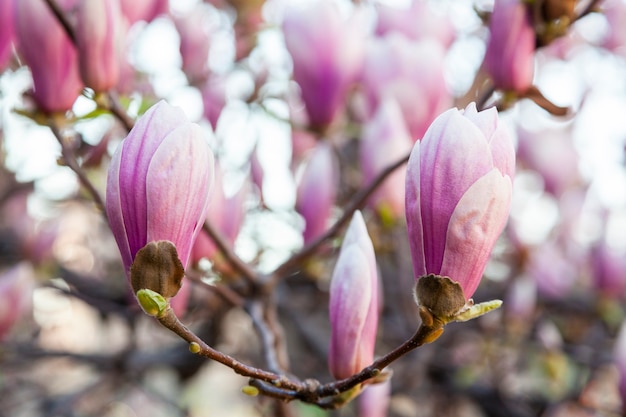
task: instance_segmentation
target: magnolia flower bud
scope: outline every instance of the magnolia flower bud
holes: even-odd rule
[[[358,210],[354,215],[342,244],[341,250],[332,276],[329,301],[331,328],[331,337],[329,353],[329,366],[334,378],[341,379],[349,377],[371,363],[373,359],[378,319],[378,281],[374,249],[361,214]]]
[[[47,5],[38,0],[21,0],[15,2],[16,12],[16,31],[20,54],[31,71],[34,84],[33,97],[42,111],[49,112],[61,112],[69,110],[81,92],[83,85],[79,76],[76,48],[59,22]],[[57,2],[64,11],[75,3],[67,0]]]
[[[302,98],[305,104],[311,126],[320,127],[326,126],[334,120],[340,108],[344,105],[348,87],[355,81],[363,63],[367,23],[365,14],[358,10],[345,20],[341,16],[336,4],[328,0],[311,3],[308,7],[291,6],[286,11],[283,26],[287,48],[293,59],[293,77],[300,87]]]
[[[136,22],[142,20],[148,22],[150,22],[160,15],[168,13],[169,7],[169,0],[120,0],[121,9],[124,16],[131,25]]]
[[[116,85],[119,81],[121,68],[122,34],[123,21],[118,0],[89,0],[80,2],[78,6],[78,15],[76,31],[76,38],[79,55],[80,73],[84,84],[98,92],[105,91]]]
[[[0,71],[3,71],[8,62],[12,52],[13,44],[15,40],[14,15],[14,1],[10,0],[2,0],[0,3]]]
[[[307,244],[322,234],[326,229],[335,199],[337,188],[338,168],[336,159],[331,146],[325,143],[319,143],[313,151],[302,173],[297,189],[296,210],[305,219],[305,228],[303,233],[304,243]]]
[[[368,185],[386,168],[408,154],[414,144],[408,131],[399,106],[393,98],[389,98],[381,103],[373,119],[364,125],[359,155],[364,184]],[[405,169],[396,169],[381,185],[373,194],[368,202],[383,215],[387,215],[394,219],[403,215],[405,200],[403,186],[405,182]]]
[[[532,24],[528,7],[522,0],[496,0],[490,23],[490,35],[484,61],[485,69],[490,75],[496,88],[524,93],[531,85],[534,71],[535,34]]]
[[[210,189],[213,179],[214,160],[211,152],[199,126],[189,122],[182,111],[161,101],[149,109],[137,122],[127,137],[117,149],[112,159],[108,174],[107,187],[106,209],[110,225],[121,253],[126,272],[130,275],[132,266],[139,251],[151,242],[168,241],[173,244],[183,268],[187,266],[192,245],[198,234],[205,219]],[[186,302],[186,293],[181,293],[173,300],[175,308],[183,308]],[[169,292],[163,296],[172,297],[173,293]],[[149,289],[158,291],[152,285]]]
[[[408,163],[406,179],[406,217],[415,276],[417,280],[430,274],[448,277],[461,286],[466,300],[472,296],[479,283],[493,247],[507,220],[511,203],[512,183],[514,172],[515,154],[511,135],[499,122],[495,107],[478,113],[473,102],[463,112],[453,108],[439,116],[428,129],[422,141],[415,144]]]

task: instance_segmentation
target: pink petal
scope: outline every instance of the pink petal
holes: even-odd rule
[[[460,283],[464,290],[466,298],[470,298],[476,290],[488,259],[498,237],[505,225],[509,214],[512,189],[511,179],[507,176],[503,176],[497,169],[493,169],[473,184],[461,198],[452,215],[446,235],[446,244],[441,271],[441,275],[447,276]]]

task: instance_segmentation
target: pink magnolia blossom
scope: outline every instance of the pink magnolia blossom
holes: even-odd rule
[[[122,29],[126,26],[122,20],[119,0],[92,0],[79,2],[77,20],[76,35],[79,58],[80,73],[84,84],[97,92],[105,91],[113,87],[118,83],[120,78],[123,41]]]
[[[364,184],[369,184],[386,168],[408,154],[412,148],[413,142],[404,121],[401,110],[395,100],[390,98],[381,103],[373,119],[364,125],[362,138],[360,146],[360,161]],[[404,188],[406,169],[396,169],[381,185],[370,198],[369,202],[373,207],[389,213],[394,217],[401,216],[404,212],[405,203]]]
[[[391,388],[391,377],[383,382],[369,385],[366,386],[364,390],[359,396],[357,406],[359,412],[358,417],[387,417],[390,400]]]
[[[454,40],[455,36],[455,30],[451,20],[447,15],[435,13],[428,1],[422,0],[413,0],[408,8],[377,4],[377,17],[376,34],[382,36],[394,31],[400,33],[413,40],[422,40],[428,38],[434,39],[446,48],[450,46]]]
[[[14,13],[14,0],[0,0],[0,71],[2,71],[6,66],[12,53],[13,43],[15,42]]]
[[[179,48],[182,60],[182,69],[192,84],[198,84],[206,80],[209,74],[209,56],[212,34],[215,30],[211,21],[210,11],[205,5],[199,4],[186,15],[174,18],[174,22],[177,30],[180,36],[180,46]]]
[[[169,0],[120,0],[121,9],[123,14],[126,18],[130,25],[141,20],[148,22],[150,22],[160,15],[168,13],[169,9]]]
[[[167,240],[175,244],[182,266],[187,267],[192,245],[198,234],[205,219],[214,167],[213,155],[199,126],[188,121],[182,110],[160,101],[148,110],[137,122],[127,137],[117,149],[112,159],[108,174],[106,196],[106,209],[110,225],[118,245],[127,275],[137,252],[149,242]],[[186,302],[186,295],[184,286],[173,300],[174,307],[183,308]]]
[[[617,299],[622,299],[626,298],[626,260],[625,251],[617,248],[610,244],[606,239],[603,239],[591,248],[591,262],[593,283],[598,291],[607,296]]]
[[[361,75],[366,101],[366,117],[370,117],[386,97],[393,97],[398,103],[413,141],[419,140],[435,117],[452,105],[452,97],[447,87],[443,74],[445,50],[439,43],[432,40],[412,41],[397,33],[391,33],[383,38],[374,38],[368,45],[365,64]]]
[[[287,48],[293,59],[293,77],[300,87],[302,98],[305,104],[311,125],[315,127],[323,127],[333,122],[345,102],[349,86],[356,81],[363,62],[367,29],[365,17],[361,10],[357,10],[347,19],[343,19],[336,4],[330,0],[320,0],[303,7],[292,6],[287,9],[283,24],[283,29]]]
[[[204,116],[210,123],[213,129],[215,130],[221,113],[227,102],[226,87],[227,77],[223,75],[211,75],[200,90],[203,104],[203,112]]]
[[[326,143],[318,143],[307,162],[297,187],[296,210],[305,219],[305,228],[303,232],[304,243],[307,244],[322,234],[327,228],[327,224],[330,217],[337,193],[338,168],[336,158],[330,145]]]
[[[207,208],[207,221],[211,223],[227,242],[233,246],[239,233],[245,217],[245,201],[249,194],[251,185],[249,181],[244,182],[240,188],[233,195],[227,196],[223,186],[223,173],[220,165],[216,163],[215,167],[214,186],[212,192],[211,203]],[[194,263],[204,257],[215,262],[215,257],[218,251],[216,245],[206,232],[201,231],[193,246],[191,258]]]
[[[69,110],[84,87],[79,75],[77,51],[72,42],[59,22],[48,7],[39,0],[21,0],[15,2],[16,8],[16,32],[21,55],[31,71],[34,84],[33,96],[40,109],[46,112],[61,112]],[[74,0],[57,1],[62,9],[67,11],[76,4]]]
[[[561,124],[545,125],[539,128],[520,123],[517,129],[518,137],[518,159],[522,167],[531,169],[540,174],[546,191],[559,198],[567,191],[573,189],[583,183],[578,166],[580,157],[573,143],[573,124]]]
[[[602,8],[608,22],[609,29],[602,43],[604,47],[613,52],[622,56],[626,56],[626,26],[624,22],[626,18],[626,3],[622,0],[608,0],[601,3]]]
[[[433,122],[421,142],[416,143],[409,159],[406,178],[406,217],[415,276],[416,280],[430,273],[449,277],[460,284],[466,297],[470,298],[478,286],[492,249],[508,218],[511,202],[515,155],[512,138],[507,129],[499,123],[496,108],[478,112],[472,102],[464,111],[453,109],[446,111]]]
[[[622,415],[626,413],[626,321],[624,321],[621,326],[615,341],[613,352],[613,358],[619,374],[618,385],[619,394],[622,401]]]
[[[378,279],[374,249],[361,213],[356,211],[345,236],[331,280],[329,305],[331,326],[331,336],[329,352],[329,367],[334,377],[340,379],[349,377],[371,363],[373,359],[378,319]]]
[[[0,341],[5,340],[11,330],[18,322],[22,318],[32,309],[32,294],[35,284],[33,267],[27,262],[22,262],[0,273]]]
[[[496,88],[523,93],[531,86],[534,70],[535,34],[530,15],[530,11],[526,3],[520,0],[496,0],[490,22],[490,35],[484,61],[485,69],[490,75]]]

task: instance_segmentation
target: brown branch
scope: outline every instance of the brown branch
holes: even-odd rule
[[[315,404],[323,408],[337,408],[347,401],[340,395],[359,385],[380,375],[383,369],[402,356],[423,345],[436,340],[443,331],[443,322],[433,316],[425,309],[420,310],[422,323],[413,337],[351,377],[321,385],[317,380],[295,381],[282,374],[263,370],[243,363],[238,360],[211,347],[180,322],[169,305],[157,318],[160,323],[190,344],[190,350],[197,354],[216,361],[232,369],[238,374],[250,378],[250,384],[258,389],[261,394],[271,397],[288,401],[296,399],[309,403]]]
[[[170,330],[189,343],[194,343],[198,349],[195,353],[223,364],[232,369],[238,374],[247,377],[267,382],[274,386],[290,390],[301,390],[302,384],[290,380],[285,376],[253,367],[243,363],[233,357],[216,350],[208,345],[179,321],[172,309],[168,307],[157,319],[162,325]]]
[[[322,235],[306,246],[297,253],[293,255],[270,274],[273,285],[283,276],[288,275],[290,271],[298,265],[304,260],[314,254],[323,243],[337,234],[342,228],[346,224],[350,221],[354,212],[363,206],[372,193],[377,189],[390,174],[403,165],[407,163],[409,156],[408,154],[386,168],[366,187],[355,194],[347,205],[341,217]]]

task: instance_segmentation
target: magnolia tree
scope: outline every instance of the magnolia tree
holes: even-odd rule
[[[625,108],[626,4],[620,0],[538,0],[366,2],[332,0],[290,1],[37,0],[0,0],[0,49],[3,163],[0,185],[0,415],[83,416],[499,416],[626,415],[626,330],[619,331],[626,312],[626,172],[622,166],[626,131],[621,115]]]

